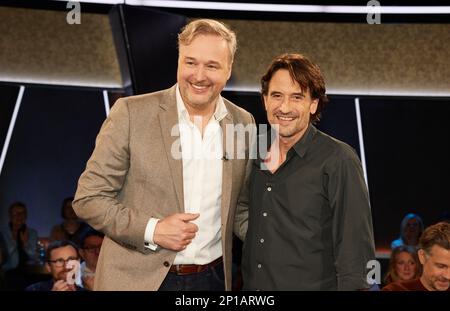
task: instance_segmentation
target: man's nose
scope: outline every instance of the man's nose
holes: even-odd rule
[[[281,102],[279,107],[279,111],[285,114],[288,114],[286,113],[290,112],[290,106],[289,99],[287,98],[283,98]]]
[[[194,76],[196,80],[197,81],[202,81],[204,80],[206,76],[204,67],[202,66],[198,66],[196,69],[195,74],[194,72]]]
[[[445,273],[444,276],[449,282],[450,280],[450,268],[447,268]]]

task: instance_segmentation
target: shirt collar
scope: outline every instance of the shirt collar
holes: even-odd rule
[[[300,157],[304,157],[306,153],[308,148],[311,144],[311,142],[317,131],[317,129],[311,124],[309,124],[308,128],[300,140],[294,144],[292,148],[288,152],[287,157],[290,158],[293,152],[297,153]],[[253,163],[258,166],[261,164],[262,160],[266,157],[267,153],[270,148],[271,144],[275,138],[276,133],[272,130],[268,130],[266,133],[262,134],[263,138],[260,138],[266,140],[267,144],[267,149],[259,150],[259,154],[258,158]],[[258,143],[262,142],[258,138]]]
[[[190,120],[189,115],[184,102],[182,98],[180,93],[178,84],[177,83],[176,90],[176,99],[178,115],[179,119]],[[219,122],[224,118],[227,116],[228,112],[223,99],[221,95],[219,95],[213,116],[216,121]]]
[[[308,148],[311,144],[311,142],[317,131],[317,129],[311,124],[310,123],[306,131],[299,141],[294,144],[293,148],[297,154],[301,157],[303,157],[306,153]]]

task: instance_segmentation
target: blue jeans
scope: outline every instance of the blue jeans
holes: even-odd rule
[[[203,272],[184,275],[178,275],[175,273],[169,272],[160,287],[158,291],[222,291],[225,289],[224,282],[224,276],[223,265],[222,263],[214,267],[209,267]]]

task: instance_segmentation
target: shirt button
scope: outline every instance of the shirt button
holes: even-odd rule
[[[264,239],[262,237],[260,240],[260,243],[264,243]]]
[[[264,211],[263,216],[266,217],[267,215],[266,211],[265,213]]]
[[[259,269],[263,266],[260,264],[257,265],[258,269]]]
[[[267,191],[269,191],[269,192],[273,189],[270,187],[271,186],[267,187]]]
[[[170,265],[171,264],[167,261],[166,261],[162,264],[166,267],[169,267]]]

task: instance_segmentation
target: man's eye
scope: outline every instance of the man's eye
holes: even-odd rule
[[[208,65],[207,68],[210,69],[217,69],[217,66],[215,65]]]

